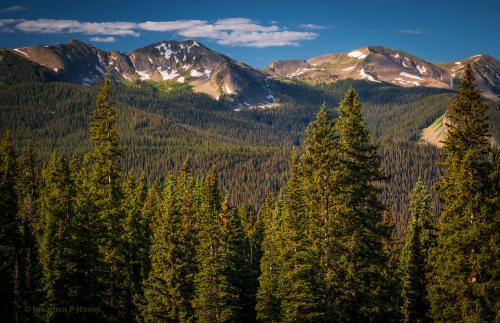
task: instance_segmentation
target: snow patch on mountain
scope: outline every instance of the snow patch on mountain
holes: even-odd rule
[[[162,70],[162,67],[158,67],[157,69],[160,74],[162,75],[162,79],[165,80],[170,80],[175,78],[179,76],[179,75],[177,72],[177,71]]]
[[[426,70],[425,66],[422,66],[418,65],[416,66],[420,74],[426,74]]]
[[[401,72],[400,75],[406,77],[415,79],[419,80],[423,79],[420,77],[409,73],[403,72]]]
[[[170,50],[170,44],[161,43],[158,47],[157,45],[156,47],[160,53],[162,55],[166,58],[165,59],[169,60],[172,54],[176,53]]]
[[[17,48],[15,48],[14,51],[21,53],[21,54],[26,56],[27,57],[31,57],[26,53]]]
[[[360,72],[359,71],[359,75],[364,79],[367,78],[369,80],[373,82],[381,83],[381,81],[377,80],[371,75],[365,73],[364,68],[362,68]]]
[[[350,52],[349,51],[348,56],[360,59],[363,59],[367,57],[367,55],[358,50],[355,50]]]
[[[190,71],[190,75],[193,77],[200,77],[204,75],[204,73],[200,72],[197,71],[193,69],[193,70]]]
[[[142,81],[143,80],[149,80],[150,78],[149,74],[147,72],[143,71],[136,71],[140,76]]]

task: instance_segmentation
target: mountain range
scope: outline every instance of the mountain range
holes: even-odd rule
[[[265,68],[263,72],[272,77],[282,77],[314,82],[329,82],[347,78],[368,80],[368,81],[380,83],[384,82],[404,87],[410,87],[421,86],[453,89],[457,87],[462,76],[466,64],[471,64],[476,80],[477,85],[484,97],[494,100],[500,100],[500,61],[486,54],[479,54],[455,62],[439,63],[428,62],[418,57],[399,50],[394,50],[379,46],[367,46],[345,53],[327,54],[304,60],[275,61]]]
[[[327,83],[345,79],[365,80],[375,83],[388,84],[404,87],[429,87],[449,89],[456,89],[466,64],[471,64],[476,78],[476,82],[484,97],[496,101],[500,101],[500,61],[486,54],[478,54],[456,62],[434,63],[402,51],[378,46],[368,46],[345,53],[326,54],[308,59],[292,60],[277,60],[262,70],[257,69],[212,50],[195,40],[177,41],[161,41],[125,54],[114,50],[107,52],[77,40],[72,40],[67,43],[53,46],[35,46],[12,49],[17,55],[47,69],[43,72],[48,75],[48,79],[86,85],[90,85],[101,82],[104,76],[124,81],[174,82],[187,84],[196,92],[205,93],[218,100],[222,96],[229,98],[238,109],[255,107],[270,108],[280,105],[277,100],[279,93],[268,84],[270,79],[283,78],[310,84]]]

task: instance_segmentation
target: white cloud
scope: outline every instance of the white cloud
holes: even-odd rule
[[[177,20],[175,21],[170,21],[158,22],[148,21],[138,24],[138,28],[145,30],[152,31],[158,31],[162,32],[171,31],[177,31],[177,30],[193,28],[206,24],[208,22],[201,20]]]
[[[107,43],[111,43],[116,41],[115,37],[111,36],[107,37],[94,37],[90,38],[90,41],[96,42]]]
[[[216,40],[218,44],[225,45],[234,46],[257,47],[261,48],[265,47],[288,46],[299,46],[299,40],[311,40],[317,38],[318,34],[310,32],[280,31],[275,32],[231,32]]]
[[[325,26],[320,25],[316,24],[300,24],[299,27],[300,28],[304,29],[317,30],[327,29],[327,27]]]
[[[102,22],[98,23],[90,22],[82,22],[75,20],[38,19],[36,20],[26,20],[16,24],[15,28],[23,32],[40,33],[48,34],[53,33],[81,33],[91,35],[109,35],[132,36],[140,36],[139,32],[135,31],[137,24],[130,22]]]
[[[147,21],[138,23],[132,22],[82,22],[77,20],[51,19],[21,20],[0,20],[0,26],[29,33],[78,33],[95,36],[105,35],[109,37],[93,37],[91,41],[111,42],[116,40],[113,36],[139,36],[142,31],[169,32],[190,38],[203,38],[212,40],[222,45],[233,46],[258,47],[285,46],[298,46],[300,41],[314,39],[320,36],[314,32],[291,31],[274,23],[270,24],[262,24],[247,18],[221,18],[213,22],[202,20]]]
[[[13,24],[18,22],[22,20],[16,19],[0,19],[0,27],[1,27]]]
[[[19,5],[12,5],[14,6],[7,7],[1,10],[0,11],[1,12],[15,12],[24,10],[28,9],[26,7]]]
[[[419,34],[423,33],[423,30],[419,28],[415,29],[404,29],[399,31],[399,33],[406,34]]]

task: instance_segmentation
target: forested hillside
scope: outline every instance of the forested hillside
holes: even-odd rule
[[[293,107],[273,111],[265,123],[266,111],[233,112],[225,103],[190,93],[165,97],[146,84],[129,87],[105,81],[96,98],[92,90],[60,84],[24,83],[30,98],[2,95],[20,114],[2,112],[13,132],[5,131],[0,140],[0,273],[1,321],[31,322],[44,321],[245,322],[337,322],[458,321],[491,322],[498,316],[498,218],[500,206],[499,150],[489,141],[488,108],[475,88],[473,74],[469,67],[456,97],[451,100],[443,93],[427,93],[425,88],[399,97],[397,104],[404,107],[410,97],[415,103],[433,96],[449,101],[447,112],[452,123],[442,151],[402,136],[421,121],[417,115],[404,127],[386,122],[386,126],[401,138],[377,136],[375,115],[370,119],[365,111],[384,107],[382,96],[362,101],[373,89],[359,85],[360,97],[351,85],[342,94],[343,88],[326,87],[321,108],[297,104],[309,114],[292,119]],[[56,95],[64,105],[40,109],[37,119],[27,109]],[[433,205],[429,183],[438,181],[435,190],[443,203]],[[403,235],[398,233],[390,208],[391,204]],[[414,187],[404,198],[398,187]],[[272,126],[274,122],[280,124],[292,120],[285,129]],[[232,122],[221,129],[214,128],[216,123]],[[58,122],[67,127],[50,130]],[[197,103],[207,104],[208,108],[196,108]],[[339,108],[327,107],[339,101]],[[402,216],[409,210],[409,221]]]
[[[277,192],[284,180],[291,147],[303,143],[305,127],[314,117],[322,103],[326,103],[334,117],[337,113],[338,105],[345,91],[351,86],[357,89],[363,103],[363,113],[370,131],[380,144],[384,167],[391,178],[384,191],[384,200],[391,206],[399,228],[405,226],[408,216],[406,197],[416,179],[420,176],[430,185],[434,183],[440,169],[434,163],[439,157],[438,149],[419,143],[419,131],[429,125],[444,112],[454,94],[447,90],[427,88],[405,88],[362,81],[344,81],[312,87],[308,84],[286,80],[274,80],[271,85],[279,94],[280,109],[234,111],[229,102],[222,99],[217,101],[206,95],[194,93],[188,89],[166,92],[154,84],[139,81],[127,84],[113,83],[112,89],[118,116],[117,125],[126,154],[121,162],[126,170],[146,171],[148,177],[164,176],[166,170],[178,171],[182,163],[188,159],[195,175],[203,174],[215,165],[222,176],[221,183],[233,203],[245,204],[254,209],[262,203],[267,192]],[[15,81],[6,74],[5,80],[0,86],[0,131],[11,130],[16,146],[20,148],[31,142],[42,161],[47,160],[52,152],[64,153],[68,158],[73,154],[87,152],[91,146],[87,135],[91,111],[98,88],[53,82]],[[491,103],[492,135],[500,139],[498,123],[500,105]],[[10,70],[11,76],[17,72]]]

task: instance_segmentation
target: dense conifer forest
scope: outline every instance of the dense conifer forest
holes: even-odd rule
[[[192,92],[166,93],[145,82],[124,85],[106,80],[101,88],[56,83],[18,82],[0,84],[0,123],[3,134],[0,141],[0,321],[10,322],[81,322],[193,322],[494,322],[499,316],[500,151],[490,142],[490,135],[499,140],[499,105],[481,100],[469,66],[457,94],[444,90],[425,88],[405,89],[359,81],[341,81],[312,88],[305,84],[276,80],[272,85],[280,91],[281,108],[273,111],[234,111],[224,97],[219,102]],[[442,150],[418,141],[418,132],[446,110],[451,127]]]

